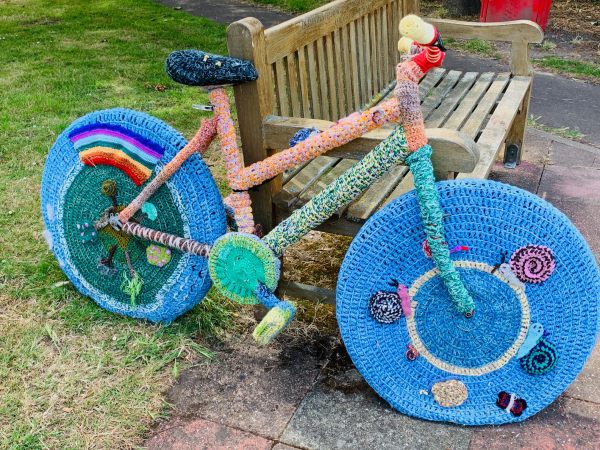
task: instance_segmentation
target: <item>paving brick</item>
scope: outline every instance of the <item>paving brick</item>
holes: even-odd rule
[[[172,423],[170,427],[150,438],[145,445],[150,450],[231,450],[235,449],[252,450],[270,450],[274,442],[257,435],[225,426],[208,420],[197,419],[187,422],[180,422]]]
[[[543,165],[540,163],[535,163],[524,161],[514,169],[506,169],[502,163],[496,163],[493,167],[489,177],[490,179],[512,185],[531,192],[536,192],[543,172]]]
[[[184,372],[179,381],[170,391],[168,399],[175,407],[175,415],[190,415],[207,419],[276,439],[281,434],[299,403],[313,384],[333,345],[333,339],[314,334],[297,338],[288,333],[271,346],[259,348],[250,337],[229,340],[226,347],[217,352],[213,362],[206,362]]]
[[[473,433],[473,429],[454,425],[428,422],[412,418],[395,411],[375,394],[345,357],[337,362],[334,356],[326,374],[315,389],[303,400],[282,436],[279,440],[290,445],[313,449],[418,449],[445,448],[466,449]]]
[[[548,159],[548,156],[552,146],[553,141],[551,136],[546,133],[541,133],[534,129],[528,128],[525,135],[524,144],[522,150],[522,161],[526,161],[535,164],[545,163]]]
[[[298,447],[293,447],[286,444],[280,443],[279,443],[275,445],[272,450],[298,450]]]
[[[583,369],[571,386],[567,389],[566,394],[570,397],[588,402],[592,402],[597,404],[600,408],[600,341],[596,346]]]
[[[598,154],[582,150],[569,145],[565,143],[554,141],[552,145],[550,153],[550,164],[557,164],[566,167],[580,167],[589,168],[594,166],[594,163],[598,157]]]
[[[598,419],[600,415],[600,406],[562,397],[542,412],[522,423],[493,427],[480,428],[476,430],[471,441],[470,448],[492,450],[503,449],[510,450],[517,449],[600,449],[600,423]]]
[[[550,201],[557,200],[567,200],[576,201],[580,203],[591,203],[600,204],[600,170],[592,168],[578,167],[568,167],[560,165],[547,165],[542,176],[538,191],[538,195]]]

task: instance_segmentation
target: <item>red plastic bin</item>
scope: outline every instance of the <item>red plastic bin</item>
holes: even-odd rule
[[[481,0],[480,22],[498,22],[523,19],[531,20],[536,22],[545,30],[548,20],[552,0]]]

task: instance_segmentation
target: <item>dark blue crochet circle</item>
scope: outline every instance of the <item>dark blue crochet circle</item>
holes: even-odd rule
[[[185,138],[173,128],[160,120],[143,113],[126,109],[118,108],[93,112],[76,120],[59,135],[48,155],[44,169],[41,187],[41,201],[42,213],[46,229],[45,234],[60,266],[73,284],[81,293],[91,298],[103,308],[124,315],[156,322],[168,323],[192,308],[202,300],[212,285],[208,271],[206,258],[187,254],[179,260],[177,268],[157,294],[155,302],[136,306],[117,301],[97,288],[83,277],[70,257],[68,247],[65,243],[62,216],[65,206],[65,193],[73,179],[84,170],[93,170],[81,162],[78,153],[69,138],[71,131],[84,127],[93,127],[101,125],[111,125],[123,127],[143,137],[146,144],[165,149],[162,157],[155,166],[153,175],[162,169],[186,143]],[[185,225],[187,237],[211,244],[227,230],[223,203],[220,194],[208,168],[199,154],[195,154],[172,176],[167,185]]]
[[[470,319],[456,311],[439,276],[435,276],[424,284],[413,299],[418,303],[415,313],[417,332],[426,348],[437,358],[449,364],[471,368],[483,366],[497,360],[512,346],[519,334],[522,318],[520,301],[511,287],[494,276],[479,270],[460,268],[459,272],[467,284],[475,303],[476,312]]]
[[[525,288],[531,323],[540,322],[546,333],[545,339],[556,347],[556,365],[546,374],[532,375],[523,370],[520,361],[513,357],[487,372],[456,373],[436,366],[422,354],[412,361],[406,358],[407,345],[412,344],[405,316],[393,324],[381,324],[374,320],[367,307],[372,293],[389,289],[390,280],[395,280],[410,287],[434,266],[421,249],[425,236],[415,192],[411,191],[383,208],[364,225],[353,241],[344,260],[338,279],[336,313],[343,341],[356,367],[376,392],[400,412],[425,419],[472,425],[497,424],[520,421],[532,416],[555,400],[578,375],[595,344],[600,320],[600,274],[595,260],[584,239],[564,214],[537,196],[504,184],[483,180],[462,180],[436,184],[445,216],[444,222],[449,246],[466,245],[471,250],[451,254],[454,261],[475,261],[491,267],[501,262],[501,252],[511,253],[526,244],[549,246],[555,256],[556,268],[548,280],[538,284],[526,284]],[[467,367],[492,360],[505,351],[521,315],[509,291],[492,282],[488,288],[495,308],[483,310],[481,294],[474,296],[477,307],[473,319],[485,318],[489,323],[491,340],[499,346],[480,341],[468,342],[455,330],[456,322],[442,319],[449,305],[449,297],[436,291],[434,281],[427,296],[424,291],[416,297],[420,302],[440,305],[440,309],[416,310],[419,335],[425,335],[428,351],[452,361],[456,366]],[[442,407],[434,400],[431,389],[434,384],[449,379],[457,379],[467,387],[467,400],[458,407]],[[519,418],[497,406],[498,394],[503,391],[524,399],[528,405]],[[478,291],[486,276],[465,276],[467,290]],[[438,320],[432,331],[427,331],[427,313]],[[443,341],[452,341],[459,350],[446,349]],[[484,328],[477,328],[479,338],[485,338]]]
[[[401,306],[401,302],[397,294],[389,292],[380,291],[371,296],[369,303],[369,311],[375,320],[381,323],[393,323],[398,320],[399,320],[402,314]]]

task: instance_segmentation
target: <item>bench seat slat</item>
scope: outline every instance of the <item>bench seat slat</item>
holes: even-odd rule
[[[280,206],[288,208],[292,206],[298,201],[298,197],[313,185],[321,175],[335,165],[340,159],[328,156],[320,156],[311,161],[286,183],[284,185],[281,191],[276,195],[275,200]]]
[[[307,161],[298,165],[291,169],[285,171],[282,175],[282,183],[284,184],[286,183],[305,167],[311,162]]]
[[[408,171],[408,167],[404,166],[397,166],[392,168],[364,192],[362,196],[348,207],[346,216],[349,220],[356,221],[365,221],[376,211],[381,204],[402,179]]]
[[[442,101],[438,107],[431,112],[425,120],[426,126],[432,128],[437,127],[441,127],[443,123],[452,113],[473,85],[476,79],[479,74],[476,72],[467,72],[463,76],[449,93]]]
[[[511,82],[497,106],[478,140],[478,145],[480,148],[480,155],[478,163],[474,171],[470,173],[460,173],[457,178],[487,178],[497,154],[502,147],[512,123],[516,115],[520,108],[532,81],[531,77],[523,76],[512,77]]]
[[[429,93],[445,75],[446,70],[441,68],[434,68],[427,73],[421,80],[419,84],[419,95],[422,102],[426,97],[427,97]]]
[[[330,169],[325,172],[321,172],[321,176],[316,179],[311,185],[311,186],[302,193],[298,195],[298,200],[293,207],[298,208],[306,203],[314,196],[324,189],[347,170],[353,166],[358,161],[350,159],[342,159]],[[335,215],[339,216],[342,212],[341,210]]]
[[[414,188],[414,180],[411,172],[407,172],[401,181],[385,200],[381,207],[382,208],[389,203],[395,199],[399,197],[405,193],[408,192]]]
[[[436,108],[439,106],[442,101],[454,87],[461,76],[463,72],[452,70],[446,72],[445,76],[438,85],[434,87],[423,101],[421,107],[424,119]]]
[[[491,84],[488,90],[480,100],[470,116],[460,130],[468,136],[475,139],[483,126],[488,115],[493,108],[509,82],[510,78],[510,73],[499,73]]]
[[[444,127],[452,129],[459,129],[463,123],[471,113],[476,106],[478,102],[490,85],[495,75],[493,72],[486,72],[481,74],[472,87],[449,118],[443,125]]]

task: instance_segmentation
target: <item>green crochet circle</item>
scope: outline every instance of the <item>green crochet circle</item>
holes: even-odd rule
[[[111,204],[111,199],[104,194],[105,181],[109,180],[115,183],[119,205],[125,205],[135,198],[141,189],[122,170],[106,165],[100,165],[93,167],[85,166],[74,178],[65,192],[63,214],[64,239],[69,252],[71,262],[87,282],[96,289],[110,296],[114,300],[129,306],[131,297],[122,290],[123,274],[129,274],[123,250],[127,250],[134,268],[143,281],[142,290],[135,300],[138,306],[153,304],[159,292],[166,284],[176,269],[182,256],[181,252],[173,249],[171,261],[162,268],[148,263],[146,255],[146,248],[150,243],[136,238],[127,237],[108,226],[99,231],[95,240],[83,243],[77,225],[87,223],[91,226]],[[175,200],[167,186],[163,185],[152,197],[152,201],[160,212],[157,220],[152,221],[139,214],[135,216],[142,225],[181,236],[185,233],[182,217],[177,208]],[[107,257],[113,244],[118,246],[114,254],[112,270],[99,265],[100,260]]]
[[[244,304],[256,304],[260,302],[254,294],[259,281],[272,290],[276,288],[279,278],[279,261],[268,247],[255,236],[241,233],[229,233],[216,241],[211,250],[209,257],[209,271],[214,284],[222,294],[234,301]]]

